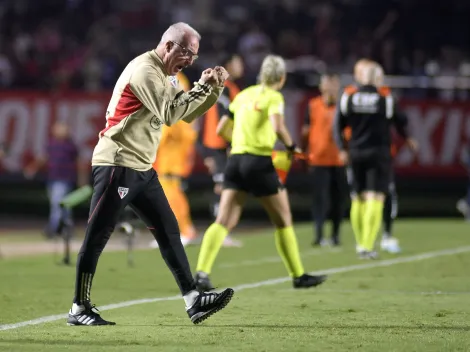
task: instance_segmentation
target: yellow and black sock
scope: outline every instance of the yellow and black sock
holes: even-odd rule
[[[363,217],[364,203],[359,199],[353,199],[351,204],[350,215],[350,219],[352,228],[355,236],[356,244],[363,247]]]
[[[371,251],[374,249],[375,242],[379,232],[382,221],[383,215],[383,201],[373,199],[371,200],[367,200],[364,204],[363,229],[363,246],[366,250]]]
[[[278,252],[281,257],[288,272],[291,277],[296,278],[302,276],[305,272],[301,261],[300,256],[298,245],[295,233],[293,227],[289,226],[284,228],[276,229],[275,236],[275,241]]]
[[[214,262],[219,251],[222,245],[224,240],[228,233],[228,229],[220,224],[214,223],[206,230],[204,235],[199,254],[197,266],[196,271],[201,271],[208,274],[210,273]]]

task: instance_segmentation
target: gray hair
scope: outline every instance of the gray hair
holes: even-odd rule
[[[160,43],[165,43],[169,41],[174,41],[178,43],[181,43],[186,35],[195,36],[199,41],[201,38],[200,34],[196,30],[186,23],[182,22],[178,22],[170,26],[163,34]]]
[[[269,55],[264,58],[261,67],[259,77],[261,83],[269,86],[277,83],[281,81],[282,77],[286,74],[286,65],[284,60],[281,56],[273,55]]]

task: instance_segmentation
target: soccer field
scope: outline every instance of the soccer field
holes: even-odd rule
[[[296,227],[305,267],[309,271],[330,273],[329,280],[317,289],[294,290],[276,251],[272,230],[257,230],[253,236],[240,235],[245,247],[239,249],[222,249],[212,274],[213,284],[220,288],[230,286],[236,289],[235,297],[227,307],[200,325],[193,325],[185,313],[183,300],[179,297],[176,285],[157,250],[140,250],[135,253],[135,268],[127,267],[126,252],[105,252],[101,258],[92,293],[93,302],[102,308],[103,318],[118,322],[116,326],[96,327],[70,327],[65,325],[65,316],[72,302],[75,267],[53,265],[50,255],[10,258],[0,260],[0,351],[289,351],[470,351],[470,226],[462,221],[442,220],[404,220],[396,223],[395,231],[405,252],[399,255],[382,255],[378,261],[360,261],[355,257],[352,232],[347,224],[343,228],[343,246],[339,249],[310,247],[312,234],[310,225],[300,225]],[[187,248],[191,264],[195,265],[199,246]]]

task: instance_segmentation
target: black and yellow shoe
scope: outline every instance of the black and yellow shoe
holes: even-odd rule
[[[315,287],[321,284],[328,279],[326,275],[311,275],[305,274],[301,276],[293,279],[293,287],[297,289],[300,288],[306,288]]]

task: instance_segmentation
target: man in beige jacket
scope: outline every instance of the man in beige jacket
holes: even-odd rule
[[[206,112],[217,100],[222,92],[228,74],[223,67],[210,68],[203,71],[200,79],[190,91],[186,92],[176,86],[174,76],[196,60],[201,36],[186,23],[178,23],[169,27],[156,48],[137,57],[129,63],[118,79],[106,112],[106,125],[100,133],[92,158],[93,193],[85,238],[78,255],[74,300],[67,321],[68,325],[112,325],[116,324],[102,319],[90,299],[90,292],[99,257],[113,231],[122,210],[128,205],[139,215],[157,240],[162,256],[173,274],[185,301],[186,310],[192,322],[197,324],[227,305],[235,291],[229,288],[220,293],[210,292],[199,293],[195,286],[186,254],[180,240],[180,233],[175,216],[169,205],[157,175],[152,166],[155,160],[163,125],[170,126],[181,120],[189,123]]]

